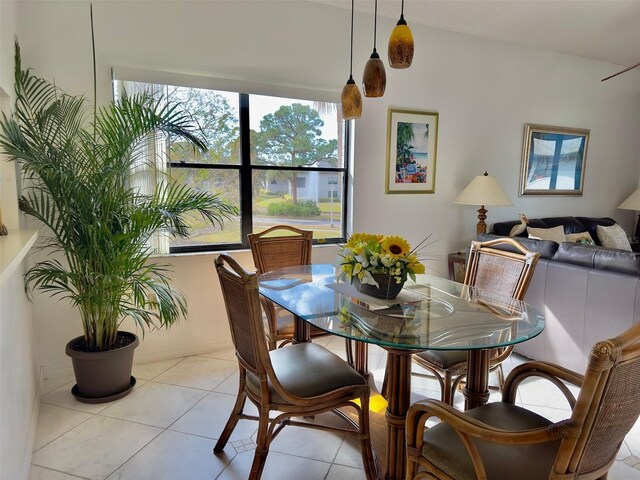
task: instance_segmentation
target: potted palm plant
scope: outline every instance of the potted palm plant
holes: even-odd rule
[[[79,310],[84,334],[68,343],[66,350],[73,360],[77,383],[72,391],[79,400],[94,403],[111,400],[126,395],[136,381],[131,375],[133,350],[139,341],[134,334],[118,331],[125,318],[132,318],[144,334],[145,328],[168,327],[186,314],[185,296],[171,286],[167,266],[152,261],[148,239],[161,228],[173,236],[186,236],[190,232],[184,214],[198,212],[210,222],[221,225],[224,219],[236,213],[236,209],[215,195],[167,180],[151,194],[145,194],[131,184],[131,173],[146,163],[143,144],[159,133],[174,135],[197,150],[204,151],[207,146],[194,128],[192,118],[178,108],[146,94],[131,95],[102,108],[89,107],[84,97],[68,95],[55,85],[22,69],[19,46],[16,41],[15,93],[16,97],[14,112],[0,121],[0,145],[10,160],[18,162],[23,172],[25,187],[19,202],[22,211],[43,224],[44,247],[52,254],[34,264],[25,274],[27,291],[37,290],[61,299],[66,299]],[[112,367],[120,367],[124,372],[112,373]]]

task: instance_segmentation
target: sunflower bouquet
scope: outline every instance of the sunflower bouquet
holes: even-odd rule
[[[348,280],[353,283],[355,278],[362,284],[367,284],[379,286],[374,276],[386,275],[391,276],[393,281],[398,284],[404,283],[408,276],[415,281],[415,275],[425,273],[425,266],[419,261],[416,249],[412,249],[409,243],[403,238],[399,236],[387,236],[363,233],[357,233],[351,236],[339,253],[341,270],[340,278]]]

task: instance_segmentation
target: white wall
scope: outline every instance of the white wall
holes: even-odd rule
[[[38,356],[35,345],[31,306],[26,299],[22,279],[24,266],[22,262],[16,269],[5,269],[9,258],[14,258],[8,253],[13,248],[7,248],[7,242],[13,242],[18,235],[16,231],[10,231],[12,238],[4,237],[0,240],[1,259],[0,264],[0,479],[27,479],[38,412]],[[15,4],[0,1],[0,89],[9,94],[13,92],[13,69],[14,35],[16,31],[16,19]],[[11,202],[6,196],[16,191],[13,165],[6,165],[4,157],[0,154],[0,168],[3,220],[11,228],[17,228],[17,205],[14,197]],[[6,109],[10,101],[2,92],[2,111]]]
[[[430,270],[445,275],[445,254],[468,244],[475,232],[476,208],[450,204],[473,177],[487,170],[498,178],[515,206],[489,208],[489,221],[515,219],[520,211],[531,217],[551,215],[614,216],[630,231],[634,214],[614,208],[638,186],[640,145],[640,74],[633,72],[601,84],[600,79],[618,68],[611,65],[412,25],[416,43],[416,57],[410,70],[388,71],[387,93],[380,99],[365,99],[363,116],[357,122],[354,180],[354,230],[403,234],[414,244],[430,233],[436,242],[427,249],[431,254]],[[348,76],[349,11],[306,2],[125,2],[107,1],[94,3],[98,74],[99,102],[110,101],[110,66],[122,66],[219,76],[340,91]],[[25,65],[32,66],[39,75],[52,79],[72,93],[86,92],[91,99],[92,79],[88,3],[81,2],[19,2],[20,37]],[[526,122],[591,129],[583,197],[517,197],[523,129]],[[172,258],[176,284],[188,294],[191,318],[167,332],[149,334],[138,351],[137,360],[184,352],[192,341],[196,351],[228,342],[229,336],[213,268],[213,255]],[[440,117],[435,195],[384,195],[387,107],[439,111]],[[80,333],[76,312],[39,296],[33,308],[42,340],[39,347],[43,363],[54,371],[69,364],[62,351],[66,340]],[[372,16],[357,14],[354,73],[357,79],[371,51]],[[395,21],[378,19],[379,51],[386,51],[386,41]],[[335,251],[329,248],[313,253],[317,262],[321,255],[331,261]],[[237,255],[246,267],[253,265],[247,252]]]
[[[20,268],[0,283],[0,441],[0,479],[24,479],[28,475],[38,411],[38,360],[34,338],[34,331],[31,312],[31,305],[26,301],[22,278],[23,270]]]

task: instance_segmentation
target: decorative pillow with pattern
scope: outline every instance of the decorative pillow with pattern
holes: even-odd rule
[[[585,231],[584,232],[565,234],[566,240],[568,242],[572,242],[585,245],[596,245],[595,241],[594,241],[589,232]]]
[[[527,227],[528,236],[531,238],[554,241],[558,243],[566,242],[565,238],[564,227],[565,226],[559,225],[552,228],[544,229],[546,228],[539,228]]]
[[[609,248],[622,249],[620,250],[632,251],[627,234],[619,224],[615,224],[611,226],[605,226],[597,225],[597,235],[602,246]]]

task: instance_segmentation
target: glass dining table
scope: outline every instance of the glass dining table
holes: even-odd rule
[[[544,327],[544,316],[527,303],[470,287],[431,275],[418,275],[415,282],[409,280],[396,298],[392,300],[379,299],[362,294],[351,283],[340,280],[335,266],[330,264],[314,264],[268,272],[259,276],[259,293],[293,314],[295,319],[294,342],[310,342],[310,324],[332,334],[356,341],[355,368],[366,376],[367,343],[375,344],[387,350],[387,406],[384,419],[375,419],[372,412],[372,437],[385,479],[403,479],[406,461],[405,444],[405,422],[411,391],[411,354],[425,350],[464,350],[468,352],[468,372],[464,390],[465,408],[474,408],[488,401],[489,349],[510,346],[530,339],[541,333]],[[374,426],[387,430],[376,437]]]

